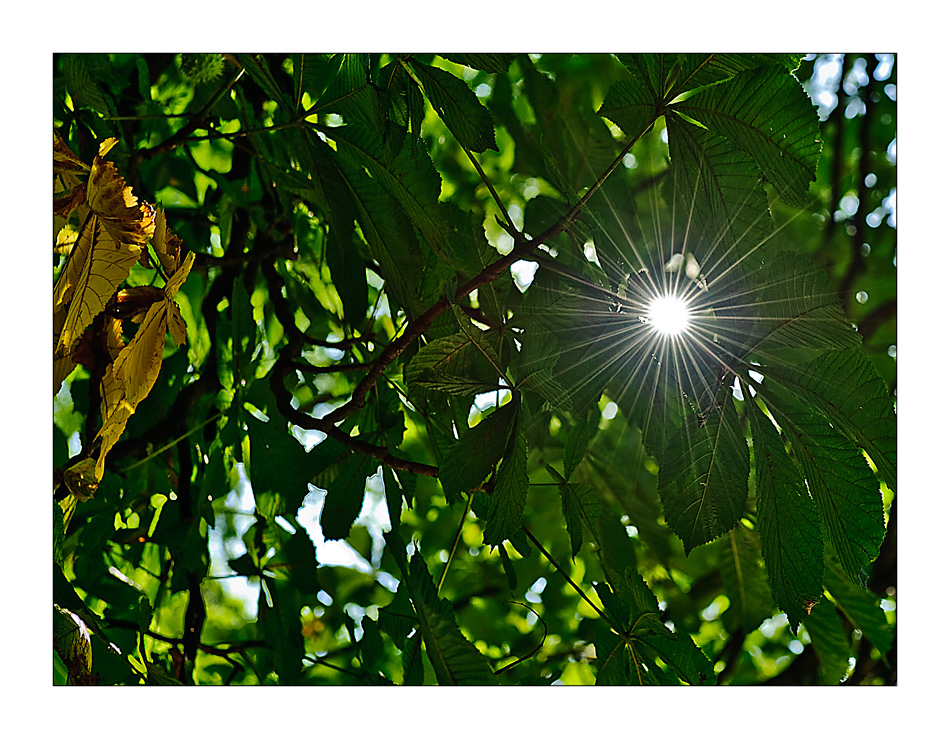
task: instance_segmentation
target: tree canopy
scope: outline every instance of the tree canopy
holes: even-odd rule
[[[892,684],[896,679],[896,58],[891,54],[63,54],[54,59],[54,508],[54,679],[69,684],[489,685]]]

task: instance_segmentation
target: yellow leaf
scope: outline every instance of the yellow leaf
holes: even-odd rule
[[[56,323],[56,312],[69,301],[69,308],[54,348],[54,356],[65,356],[71,351],[83,332],[104,308],[118,287],[127,277],[132,266],[140,256],[142,247],[119,244],[108,231],[103,229],[98,216],[92,216],[76,245],[54,288],[54,327]]]
[[[105,457],[124,432],[128,420],[134,411],[134,407],[129,403],[125,394],[123,381],[113,373],[114,363],[105,372],[100,386],[101,400],[102,427],[95,438],[101,440],[95,475],[101,480],[104,474]]]
[[[118,143],[118,139],[114,137],[109,137],[101,142],[99,147],[98,156],[103,157]]]
[[[157,379],[161,365],[165,342],[167,302],[161,301],[153,304],[132,340],[119,354],[112,366],[114,375],[122,381],[125,395],[133,409],[145,398]]]
[[[154,233],[151,243],[159,259],[165,275],[172,275],[178,270],[182,240],[167,227],[166,215],[164,209],[158,208],[156,212]]]
[[[167,307],[167,320],[168,330],[179,347],[185,343],[187,336],[187,328],[183,318],[177,305],[173,300],[169,300]]]
[[[87,186],[86,200],[91,210],[101,218],[104,227],[118,243],[143,247],[155,232],[154,209],[146,202],[139,202],[111,162],[106,161],[103,157],[103,152],[107,152],[116,141],[108,139],[100,146],[100,153],[93,161]]]
[[[189,252],[181,266],[170,278],[164,289],[166,296],[170,301],[178,291],[186,278],[190,272],[194,262],[195,256],[194,252]]]

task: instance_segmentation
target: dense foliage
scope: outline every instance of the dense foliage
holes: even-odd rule
[[[58,55],[54,83],[54,672],[57,683],[126,684],[881,684],[896,680],[896,381],[895,60],[892,56],[460,54]],[[667,294],[681,297],[689,316],[684,332],[665,332],[653,302]]]

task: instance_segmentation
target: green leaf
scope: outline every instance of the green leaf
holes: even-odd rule
[[[361,166],[331,152],[325,143],[321,141],[327,166],[336,168],[356,207],[360,230],[369,248],[370,253],[378,264],[387,292],[391,295],[392,309],[401,307],[414,319],[424,311],[418,293],[417,276],[422,273],[424,261],[411,224],[404,210],[376,179],[369,177]],[[321,147],[316,147],[315,158],[319,163]]]
[[[845,317],[838,294],[830,284],[826,274],[817,264],[805,255],[783,252],[772,257],[754,277],[757,284],[756,302],[757,316],[750,329],[755,337],[747,351],[748,355],[760,357],[766,362],[776,349],[792,348],[850,350],[860,346],[861,338]]]
[[[694,89],[726,80],[743,71],[770,65],[780,65],[790,72],[798,68],[801,58],[800,54],[712,54],[682,54],[681,65],[675,94],[690,89]]]
[[[897,487],[896,466],[896,425],[892,399],[875,368],[860,348],[849,351],[824,352],[812,361],[798,364],[787,363],[774,356],[767,369],[767,376],[793,394],[802,403],[824,416],[835,428],[868,454],[886,484],[896,492]]]
[[[288,581],[263,580],[258,603],[258,623],[266,642],[273,650],[274,667],[282,685],[300,684],[304,646],[300,613],[303,603],[300,592]],[[269,605],[265,592],[265,588],[270,594],[273,606]]]
[[[873,646],[879,651],[886,662],[886,656],[892,647],[894,636],[894,629],[889,625],[884,611],[881,607],[881,599],[871,592],[850,582],[838,572],[836,567],[830,566],[827,570],[825,585],[839,609]]]
[[[262,55],[242,54],[235,54],[236,58],[249,75],[262,89],[269,97],[287,110],[293,110],[293,104],[281,91],[268,66],[267,62]]]
[[[591,532],[597,532],[597,524],[602,508],[602,504],[599,494],[593,486],[583,483],[563,483],[558,486],[562,501],[562,509],[566,522],[571,544],[572,557],[576,557],[582,546],[584,523]]]
[[[519,386],[537,393],[555,409],[564,413],[572,414],[576,411],[571,396],[561,383],[555,378],[554,373],[559,357],[557,350],[557,341],[552,333],[541,329],[533,331],[529,341],[525,341],[520,352],[517,356],[515,371]]]
[[[712,663],[697,646],[688,633],[680,632],[672,633],[663,628],[666,633],[648,633],[636,638],[645,644],[669,666],[680,680],[691,685],[708,685],[717,683]]]
[[[655,89],[651,90],[648,85],[643,84],[643,79],[621,79],[611,86],[597,114],[607,118],[616,124],[630,137],[640,134],[649,128],[659,115],[660,101],[659,92]]]
[[[309,491],[309,483],[314,473],[312,460],[300,442],[288,432],[286,422],[279,419],[265,423],[251,416],[245,415],[251,447],[250,479],[256,493],[272,492],[279,496],[278,512],[289,517],[295,516]]]
[[[418,351],[406,367],[404,375],[407,384],[457,395],[474,394],[499,389],[498,379],[487,380],[471,375],[478,374],[484,376],[486,371],[483,352],[490,352],[495,362],[501,364],[490,349],[477,343],[472,336],[464,332],[460,332],[432,340]],[[487,371],[494,375],[499,374],[488,366]]]
[[[820,601],[805,619],[805,625],[813,647],[819,660],[821,683],[836,686],[847,673],[851,653],[849,640],[844,630],[843,625],[834,605],[823,595]]]
[[[490,112],[481,103],[465,82],[447,71],[412,60],[410,64],[416,74],[429,101],[462,147],[479,154],[487,149],[497,150],[494,134],[494,126]]]
[[[687,553],[697,546],[709,542],[733,528],[743,513],[748,492],[749,453],[732,398],[727,396],[722,408],[713,408],[704,427],[698,428],[691,422],[685,424],[661,455],[659,491],[667,523],[683,542]]]
[[[596,685],[631,685],[629,664],[630,660],[627,648],[624,642],[619,636],[603,626],[598,624],[594,637],[594,644],[596,651],[596,666],[597,672]]]
[[[417,632],[408,639],[405,647],[402,651],[403,679],[403,684],[408,685],[423,685],[424,681],[423,644],[421,632]]]
[[[407,640],[411,632],[418,627],[418,619],[413,609],[410,601],[406,584],[400,582],[393,600],[388,605],[378,610],[378,624],[381,630],[388,634],[399,649],[404,651],[407,647]]]
[[[276,554],[267,561],[266,569],[274,574],[276,580],[287,580],[305,596],[315,596],[320,589],[317,577],[317,568],[316,553],[314,545],[308,534],[302,527],[298,527],[296,532],[287,540],[282,543]]]
[[[458,493],[477,488],[489,474],[504,453],[516,407],[516,403],[509,403],[496,410],[474,427],[463,433],[460,439],[449,449],[440,466],[439,477],[446,497],[450,502],[456,500]]]
[[[326,244],[326,259],[334,285],[340,297],[343,309],[343,318],[352,325],[361,326],[368,310],[366,267],[354,240],[352,220],[346,221],[331,219],[331,225]]]
[[[817,114],[799,82],[782,66],[770,65],[741,72],[724,82],[705,89],[675,105],[675,109],[704,125],[752,157],[783,199],[792,206],[803,207],[807,205],[807,192],[810,181],[814,179],[821,146]]]
[[[508,53],[453,53],[451,54],[439,54],[444,58],[459,64],[475,69],[498,74],[505,74],[516,55]]]
[[[817,507],[806,491],[805,483],[773,426],[753,401],[747,404],[751,423],[755,457],[756,505],[763,554],[772,591],[780,608],[785,611],[794,630],[808,611],[821,597],[824,565],[822,540]]]
[[[567,429],[564,441],[563,464],[565,480],[570,480],[573,473],[586,454],[591,441],[597,432],[601,415],[596,409],[576,419]]]
[[[667,119],[670,154],[675,189],[687,208],[690,247],[701,264],[715,264],[725,257],[727,266],[736,264],[768,240],[772,230],[772,222],[758,168],[750,156],[719,135],[671,115]]]
[[[412,138],[406,138],[401,150],[391,164],[387,163],[380,138],[372,136],[366,129],[358,129],[353,126],[344,126],[327,130],[338,144],[338,150],[356,158],[383,187],[399,202],[425,242],[437,256],[452,262],[446,237],[446,228],[438,210],[438,202],[441,186],[441,178],[434,168],[427,152]]]
[[[254,351],[257,345],[257,326],[253,318],[253,308],[242,279],[235,279],[232,292],[231,303],[232,353],[235,365],[235,381],[238,385],[251,360]]]
[[[430,574],[422,557],[416,554],[409,561],[409,595],[419,621],[419,629],[425,644],[426,652],[440,685],[489,685],[497,682],[485,658],[462,634],[457,624],[452,606],[449,602],[438,597]]]
[[[351,454],[335,479],[326,486],[327,491],[320,517],[320,525],[326,540],[344,539],[348,536],[352,525],[361,510],[365,493],[367,477],[375,473],[377,466],[375,460],[359,454]]]
[[[791,442],[793,452],[804,474],[811,495],[816,501],[828,539],[848,576],[855,582],[863,582],[867,565],[877,556],[885,533],[883,503],[879,485],[860,452],[825,419],[804,409],[790,398],[770,389],[766,398]]]
[[[528,484],[527,461],[527,446],[525,433],[517,413],[509,428],[509,439],[505,451],[504,458],[498,468],[484,535],[484,543],[489,546],[500,546],[504,540],[512,538],[521,529]],[[508,404],[517,407],[517,400]]]
[[[741,525],[735,527],[721,542],[719,558],[719,570],[725,592],[731,604],[724,617],[728,630],[740,629],[744,633],[749,633],[758,628],[762,621],[771,616],[773,608],[765,567],[762,558],[760,541],[754,532]]]

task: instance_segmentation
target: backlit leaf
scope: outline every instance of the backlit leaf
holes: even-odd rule
[[[56,356],[66,356],[78,341],[83,331],[91,324],[94,317],[101,312],[120,284],[126,279],[130,270],[141,254],[141,246],[127,246],[118,242],[104,227],[98,216],[92,216],[72,252],[68,263],[61,273],[54,290],[54,313],[68,307],[54,351]]]
[[[821,597],[824,565],[822,540],[816,504],[808,494],[804,480],[787,453],[777,432],[755,403],[747,403],[752,424],[755,459],[756,505],[764,558],[772,591],[780,608],[785,611],[793,630],[801,621],[809,607]]]
[[[893,401],[876,370],[863,352],[858,348],[848,351],[830,351],[821,353],[811,361],[800,363],[782,361],[775,351],[767,369],[768,377],[793,394],[799,402],[819,413],[841,434],[845,435],[855,445],[867,453],[887,485],[893,490],[897,490],[896,457],[896,422]]]
[[[583,539],[583,533],[585,524],[591,532],[597,532],[597,521],[600,515],[602,505],[600,497],[593,486],[582,483],[562,483],[558,487],[562,500],[562,509],[564,514],[571,543],[572,556],[576,556],[580,550]]]
[[[422,557],[417,554],[409,561],[409,595],[419,621],[419,627],[425,644],[426,652],[440,685],[489,685],[497,682],[485,658],[462,634],[457,624],[451,604],[437,595],[433,582]]]
[[[527,461],[527,443],[517,413],[509,429],[509,438],[504,457],[497,472],[484,534],[484,542],[490,546],[499,546],[504,540],[512,538],[521,528],[528,484]]]
[[[788,397],[770,390],[766,397],[792,444],[792,450],[804,474],[811,496],[815,500],[831,545],[848,576],[855,582],[863,582],[867,565],[876,558],[885,532],[883,502],[879,484],[858,449],[822,416],[808,411]]]
[[[493,469],[495,465],[503,455],[509,435],[509,429],[515,415],[516,403],[508,403],[481,420],[476,426],[462,433],[461,437],[449,450],[445,456],[439,469],[439,478],[446,496],[450,502],[456,500],[458,493],[477,488]]]
[[[487,149],[497,149],[494,136],[494,127],[491,115],[464,81],[446,71],[413,60],[411,65],[418,77],[429,101],[452,133],[463,147],[479,154]]]
[[[749,459],[747,446],[732,399],[727,398],[721,409],[714,409],[702,428],[687,422],[677,433],[661,456],[659,491],[667,523],[683,542],[687,552],[729,531],[736,523],[744,510],[748,493]]]
[[[155,228],[155,215],[153,207],[133,195],[132,190],[118,174],[114,164],[104,159],[105,154],[115,145],[116,139],[107,139],[100,147],[100,152],[94,159],[88,180],[86,201],[92,211],[99,217],[104,228],[113,238],[116,244],[129,247],[143,247],[153,235]]]
[[[768,65],[741,72],[726,81],[703,90],[676,105],[675,109],[698,121],[752,157],[783,199],[791,205],[803,208],[807,203],[806,194],[810,181],[814,179],[821,147],[817,114],[806,95],[802,95],[801,85],[782,65]]]

